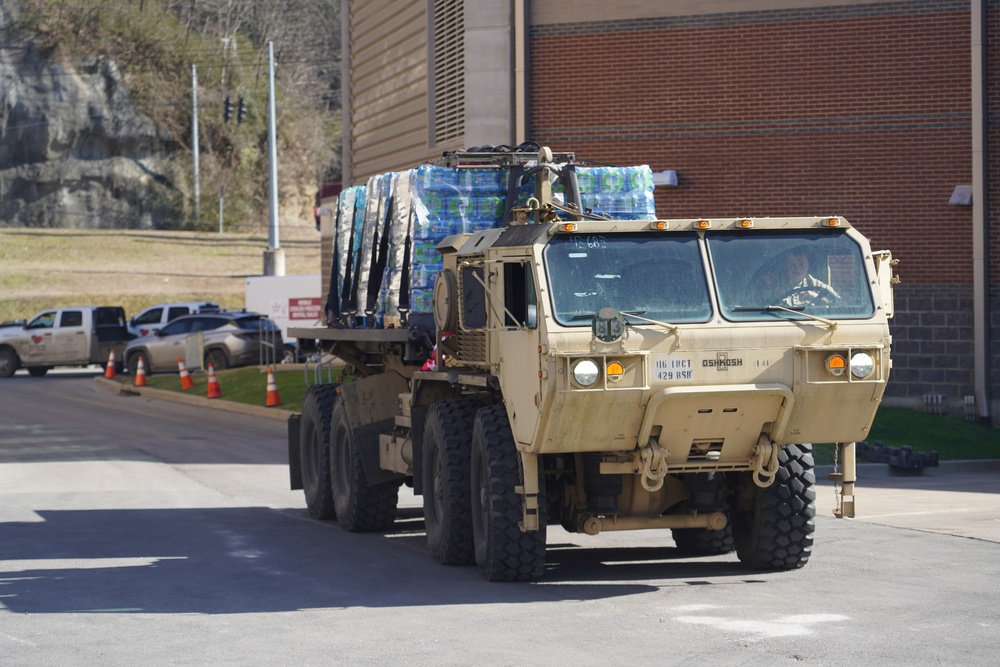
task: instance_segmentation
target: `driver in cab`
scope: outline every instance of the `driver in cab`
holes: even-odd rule
[[[788,308],[801,308],[810,304],[829,303],[841,297],[832,287],[809,273],[810,259],[803,249],[797,248],[786,252],[779,271],[770,275],[764,282],[769,304],[779,305]]]

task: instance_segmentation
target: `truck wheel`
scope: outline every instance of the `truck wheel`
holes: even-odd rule
[[[475,418],[472,441],[471,481],[473,534],[476,561],[483,578],[492,581],[524,581],[538,578],[544,570],[546,538],[544,484],[539,498],[540,526],[538,531],[523,532],[519,525],[522,518],[522,498],[514,489],[521,484],[521,468],[518,454],[504,405],[495,404],[479,410]]]
[[[334,407],[331,419],[330,446],[330,476],[335,513],[342,528],[351,532],[367,532],[384,530],[393,524],[398,497],[399,482],[395,481],[369,486],[363,464],[362,452],[358,448],[343,405],[339,400]]]
[[[733,551],[735,547],[731,523],[721,530],[712,530],[705,528],[672,529],[672,536],[679,551],[685,554],[706,556],[727,554]]]
[[[8,378],[13,376],[19,367],[20,363],[16,353],[11,348],[2,348],[0,351],[0,377]]]
[[[34,367],[30,367],[27,369],[30,376],[35,377],[44,377],[47,373],[49,371],[49,367],[41,366]]]
[[[732,513],[734,538],[739,559],[744,566],[758,570],[787,570],[800,568],[806,564],[811,554],[815,524],[815,476],[811,444],[782,446],[778,458],[779,466],[774,483],[766,489],[756,488],[753,509]],[[745,484],[753,484],[749,474],[744,474]]]
[[[331,519],[335,517],[330,474],[330,453],[329,440],[331,415],[335,398],[335,387],[328,385],[315,385],[310,387],[303,402],[300,426],[300,457],[303,489],[310,516],[317,519]]]
[[[441,564],[462,565],[476,562],[473,544],[470,496],[470,472],[471,450],[470,445],[476,411],[482,404],[469,400],[449,400],[436,403],[429,409],[424,435],[422,454],[423,496],[424,516],[428,546],[434,560]]]

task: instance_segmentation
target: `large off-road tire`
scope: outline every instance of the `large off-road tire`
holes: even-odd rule
[[[368,484],[363,464],[363,457],[355,439],[343,404],[339,400],[334,408],[331,420],[330,443],[330,473],[335,514],[342,528],[351,532],[367,532],[385,530],[393,524],[398,499],[399,480],[373,485]]]
[[[329,441],[331,416],[335,399],[335,387],[328,385],[314,385],[308,389],[303,404],[300,425],[300,461],[303,490],[309,512],[312,517],[318,519],[335,519],[330,472],[330,450]]]
[[[11,348],[2,348],[0,351],[0,377],[7,378],[12,377],[16,372],[20,366],[20,361],[16,353]]]
[[[482,404],[469,400],[448,400],[436,403],[429,408],[424,434],[422,456],[423,496],[424,515],[428,548],[434,560],[440,564],[457,565],[471,564],[476,560],[473,543],[470,489],[471,442],[476,411]]]
[[[735,549],[735,545],[731,523],[721,530],[712,530],[705,528],[672,529],[672,536],[679,551],[685,554],[703,556],[728,554]]]
[[[546,527],[544,484],[540,484],[539,508],[539,531],[522,532],[518,523],[522,520],[522,498],[514,489],[522,484],[522,475],[519,457],[504,405],[496,404],[479,409],[475,419],[472,442],[471,481],[473,532],[476,562],[483,578],[492,581],[524,581],[539,578],[544,571],[545,557]]]
[[[778,457],[779,467],[774,483],[766,489],[756,488],[752,510],[733,512],[733,532],[739,561],[748,568],[758,570],[787,570],[800,568],[806,564],[811,554],[815,524],[815,474],[811,444],[783,446]],[[745,474],[745,483],[752,484],[749,474]]]

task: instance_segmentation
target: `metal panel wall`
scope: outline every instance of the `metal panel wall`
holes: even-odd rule
[[[371,175],[417,164],[440,154],[441,148],[429,148],[428,43],[428,0],[368,0],[350,2],[347,17],[349,24],[347,47],[349,51],[350,124],[345,130],[350,133],[351,154],[344,156],[350,163],[350,184],[363,184]]]

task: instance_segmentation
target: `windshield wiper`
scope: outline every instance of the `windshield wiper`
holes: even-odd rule
[[[672,333],[679,335],[679,327],[676,325],[639,316],[645,314],[646,310],[636,310],[634,311],[621,311],[622,315],[660,326],[665,328]],[[581,313],[570,317],[570,321],[576,321],[590,319],[592,320],[597,313]]]
[[[805,307],[803,306],[784,307],[769,305],[767,306],[735,306],[731,309],[734,311],[765,311],[784,310],[803,311]]]
[[[575,314],[570,317],[570,321],[588,320],[592,320],[597,313],[578,313],[580,314]],[[645,314],[646,310],[638,310],[636,311],[620,311],[625,315],[631,315],[635,316]],[[640,317],[639,319],[644,319]]]
[[[645,313],[645,311],[631,311],[622,313],[627,316],[631,316],[643,321],[660,326],[679,336],[679,329],[678,325],[668,323],[639,316],[637,313]]]
[[[838,328],[838,323],[828,319],[824,318],[805,312],[805,306],[800,306],[788,307],[776,305],[770,305],[762,307],[738,306],[733,308],[734,311],[758,311],[769,312],[782,311],[803,316],[804,317],[824,324],[834,330]]]

